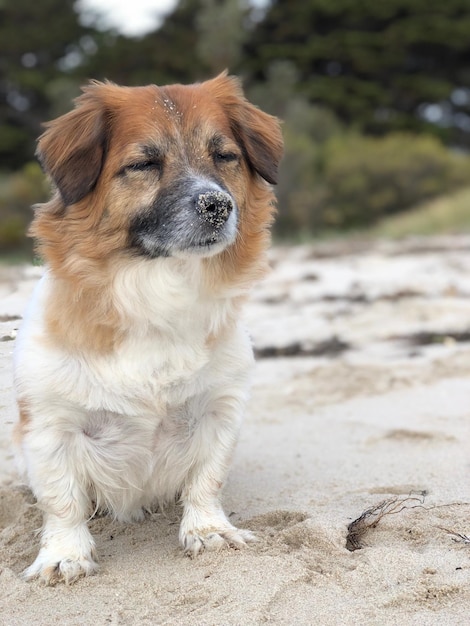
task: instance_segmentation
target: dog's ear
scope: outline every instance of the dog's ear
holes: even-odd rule
[[[263,179],[272,184],[276,184],[278,180],[278,167],[283,154],[283,140],[279,120],[275,117],[264,112],[246,100],[239,79],[224,72],[212,80],[205,82],[216,98],[223,106],[230,120],[233,133],[245,152],[246,157],[251,166]]]
[[[107,138],[105,111],[99,96],[99,91],[103,84],[95,82],[83,88],[83,94],[75,99],[75,109],[45,125],[46,129],[39,139],[36,154],[43,168],[55,184],[66,206],[76,203],[88,194],[94,187],[100,174],[104,160]]]

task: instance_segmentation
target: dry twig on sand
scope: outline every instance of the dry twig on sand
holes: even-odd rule
[[[452,536],[452,540],[456,542],[461,543],[470,544],[470,536],[454,531],[448,529],[444,527],[439,526],[439,528],[448,534]]]
[[[378,524],[385,516],[399,513],[405,509],[414,508],[423,506],[426,492],[420,492],[415,496],[411,495],[404,497],[397,497],[388,499],[366,510],[356,519],[348,525],[348,533],[346,539],[346,548],[351,551],[359,550],[363,547],[362,542],[364,536],[370,528],[375,528]]]

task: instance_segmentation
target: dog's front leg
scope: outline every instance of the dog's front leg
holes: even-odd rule
[[[204,549],[215,550],[227,545],[236,548],[244,547],[248,541],[254,541],[255,537],[250,531],[236,528],[228,520],[220,503],[220,491],[227,473],[238,435],[244,403],[243,398],[245,393],[241,391],[238,395],[220,397],[212,405],[210,411],[205,412],[192,435],[191,444],[194,459],[191,470],[182,492],[183,516],[180,528],[180,541],[187,555],[194,557]]]
[[[22,445],[31,486],[38,501],[38,506],[44,510],[44,522],[41,538],[41,547],[38,555],[33,564],[24,571],[23,576],[27,581],[38,577],[50,586],[62,580],[68,584],[81,576],[93,574],[98,567],[94,559],[95,544],[86,523],[90,507],[90,502],[80,470],[77,466],[80,461],[77,455],[76,438],[81,438],[82,434],[60,433],[50,426],[36,430],[34,423],[23,438]]]
[[[98,566],[94,559],[94,541],[85,523],[75,523],[63,517],[52,514],[46,514],[42,535],[41,547],[38,555],[34,562],[23,573],[23,578],[28,581],[38,577],[49,586],[62,581],[69,585],[80,577],[92,574],[97,570]]]

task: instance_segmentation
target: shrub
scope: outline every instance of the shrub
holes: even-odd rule
[[[283,235],[297,235],[303,232],[310,233],[321,227],[321,212],[316,208],[323,206],[325,190],[321,176],[321,167],[325,142],[342,130],[336,118],[328,111],[297,98],[291,100],[286,108],[283,129],[285,144],[285,152],[280,171],[279,185],[276,190],[279,210],[275,228],[277,233]]]
[[[280,236],[303,232],[312,235],[323,231],[342,230],[371,225],[382,217],[405,211],[415,205],[457,189],[469,183],[470,157],[447,150],[437,139],[429,136],[398,133],[379,138],[344,132],[338,124],[333,124],[327,113],[311,105],[308,111],[298,111],[287,117],[284,125],[285,153],[277,195],[279,200],[279,215],[276,227]]]
[[[31,253],[31,244],[27,238],[26,233],[32,216],[31,205],[46,200],[48,193],[48,185],[38,163],[32,162],[27,164],[18,173],[0,176],[0,253],[22,252]]]
[[[381,217],[403,211],[423,201],[437,196],[467,184],[470,170],[470,159],[466,156],[449,151],[433,137],[398,133],[381,138],[373,138],[356,135],[335,136],[325,145],[322,167],[323,171],[322,184],[326,190],[321,206],[314,207],[320,212],[319,221],[326,227],[343,229],[371,224]]]

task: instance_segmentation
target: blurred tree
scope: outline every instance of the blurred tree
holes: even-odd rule
[[[328,140],[338,134],[344,133],[344,129],[331,111],[309,102],[306,97],[296,92],[299,77],[295,66],[289,61],[278,60],[270,64],[265,82],[255,84],[249,88],[249,98],[263,109],[268,110],[283,120],[283,133],[285,141],[285,152],[276,193],[280,209],[275,224],[277,234],[293,236],[300,232],[311,233],[324,227],[322,211],[317,208],[323,206],[325,189],[321,182],[323,154]]]
[[[209,70],[197,55],[198,37],[197,17],[203,8],[204,0],[180,0],[173,11],[167,15],[163,23],[155,30],[141,37],[129,38],[112,31],[103,32],[98,52],[89,59],[87,69],[90,76],[99,79],[106,78],[118,83],[133,85],[154,83],[163,84],[178,82],[190,82],[207,76]]]
[[[199,57],[212,74],[216,74],[228,68],[233,71],[239,64],[243,50],[243,44],[248,35],[250,25],[250,11],[248,3],[241,0],[201,0],[202,7],[198,14],[196,23],[198,30],[197,52]]]
[[[33,157],[36,137],[41,133],[41,123],[62,113],[69,108],[71,99],[79,94],[79,85],[89,78],[106,79],[125,84],[188,82],[206,77],[211,71],[197,54],[199,35],[198,17],[206,7],[205,0],[181,0],[158,29],[142,37],[128,38],[112,30],[101,30],[94,24],[92,15],[87,15],[87,26],[81,23],[75,9],[76,0],[42,0],[32,3],[28,0],[0,0],[0,170],[16,170]]]
[[[250,17],[252,10],[246,0],[180,0],[172,12],[167,15],[161,25],[155,30],[141,37],[129,38],[112,31],[104,32],[101,37],[99,50],[89,61],[87,68],[90,75],[96,78],[107,78],[120,84],[164,84],[176,82],[191,82],[209,77],[227,68],[234,72],[239,65],[243,51],[243,44],[253,24]]]
[[[32,254],[32,242],[26,238],[26,231],[32,216],[31,205],[37,202],[45,201],[49,194],[49,187],[38,163],[30,162],[20,170],[12,174],[0,173],[0,254],[20,252]]]
[[[448,140],[470,142],[470,6],[468,0],[360,0],[272,0],[265,17],[257,26],[245,47],[243,67],[250,73],[253,81],[265,81],[271,64],[281,59],[290,61],[296,68],[299,76],[297,91],[305,95],[310,101],[320,103],[332,109],[344,122],[357,124],[367,132],[381,133],[397,129],[424,130],[440,134]]]
[[[470,159],[452,154],[437,141],[421,139],[416,134],[392,132],[398,130],[431,132],[450,142],[470,148],[470,0],[315,0],[271,0],[264,9],[251,0],[180,0],[156,30],[141,37],[126,37],[113,30],[103,30],[97,19],[78,19],[75,0],[0,0],[0,245],[14,246],[29,218],[29,201],[43,196],[40,169],[30,164],[41,123],[64,112],[87,78],[108,79],[124,85],[199,81],[226,68],[243,76],[248,98],[283,119],[286,151],[278,188],[279,206],[278,233],[315,232],[322,229],[355,227],[466,183]],[[364,133],[390,135],[380,139],[364,137]]]
[[[69,102],[71,95],[77,95],[77,68],[82,65],[84,58],[96,49],[91,30],[80,25],[74,10],[75,0],[43,0],[35,2],[28,0],[1,0],[0,5],[0,169],[12,170],[21,166],[33,157],[35,137],[39,134],[41,122],[49,118],[59,95]]]
[[[326,144],[322,155],[321,174],[321,184],[324,188],[324,195],[319,203],[312,207],[318,223],[324,228],[341,229],[370,225],[382,217],[403,211],[427,200],[468,184],[468,172],[470,168],[470,159],[466,154],[449,151],[434,137],[404,133],[390,133],[384,138],[366,137],[352,133],[345,133],[331,138]]]

